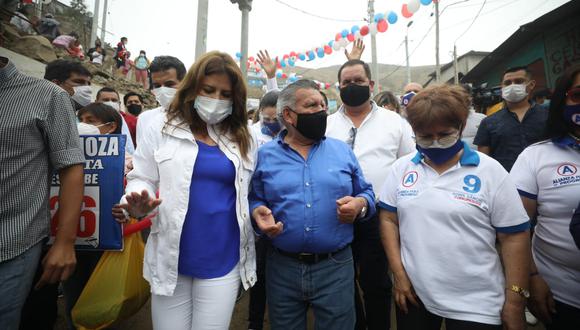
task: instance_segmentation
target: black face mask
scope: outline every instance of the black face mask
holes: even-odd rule
[[[127,106],[127,109],[129,113],[135,116],[138,116],[142,111],[142,106],[137,104],[132,104]]]
[[[370,85],[364,85],[350,84],[340,89],[340,95],[341,99],[345,105],[355,107],[359,106],[363,104],[370,99]]]
[[[314,113],[310,113],[306,114],[302,113],[298,113],[291,109],[289,110],[297,114],[297,124],[294,126],[300,134],[309,139],[314,141],[318,141],[322,139],[325,135],[327,124],[327,114],[324,110]]]

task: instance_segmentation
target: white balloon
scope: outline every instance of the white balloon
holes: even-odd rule
[[[369,25],[369,30],[371,35],[376,35],[378,32],[377,27],[377,23],[374,22]]]
[[[333,48],[334,51],[336,51],[340,50],[341,46],[341,45],[339,41],[335,41],[332,48]]]
[[[357,30],[354,35],[356,41],[356,39],[362,39],[362,35],[361,35],[360,31]]]
[[[407,3],[407,7],[409,11],[409,12],[414,13],[418,11],[420,7],[420,0],[409,0],[408,5]]]

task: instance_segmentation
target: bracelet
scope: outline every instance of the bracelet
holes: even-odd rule
[[[528,276],[532,277],[540,274],[539,273],[539,272],[536,271],[536,272],[529,273],[531,274]]]

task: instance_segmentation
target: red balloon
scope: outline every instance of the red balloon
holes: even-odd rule
[[[257,71],[255,72],[259,72],[262,70],[258,67],[257,66],[255,70]]]
[[[251,56],[247,59],[251,62],[254,62],[255,60],[253,56]]]
[[[332,47],[331,47],[327,45],[324,48],[324,50],[325,54],[329,55],[332,54]]]
[[[384,33],[383,32],[387,31],[388,27],[388,24],[386,20],[382,19],[383,20],[379,20],[379,22],[377,24],[377,28],[378,32]]]
[[[337,33],[335,36],[335,41],[339,41],[342,37],[342,34],[341,33]]]
[[[289,56],[290,55],[286,54],[284,55],[283,56],[284,61],[285,60],[289,58]]]
[[[354,36],[355,35],[351,33],[347,35],[347,37],[348,41],[353,42],[355,38]]]
[[[361,36],[366,36],[369,32],[369,27],[366,25],[365,25],[360,28],[360,32]]]
[[[288,77],[286,73],[283,73],[282,75],[282,79],[283,77],[284,79]]]
[[[297,53],[293,51],[291,52],[290,53],[290,57],[296,57],[297,55]]]
[[[276,58],[276,62],[277,64],[276,65],[278,69],[279,69],[283,68],[281,66],[280,60],[279,62],[278,58]]]
[[[330,88],[330,84],[328,83],[325,84],[325,89],[326,89]]]
[[[414,14],[412,13],[408,10],[407,4],[403,4],[402,9],[402,14],[405,18],[409,18]]]

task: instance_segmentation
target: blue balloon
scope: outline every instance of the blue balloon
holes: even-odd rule
[[[289,58],[288,63],[291,67],[295,66],[295,61],[291,59],[290,60]]]
[[[349,32],[347,29],[343,29],[345,30],[342,30],[341,34],[343,38],[346,38],[348,36]]]
[[[319,58],[323,58],[325,54],[324,51],[324,49],[319,48],[317,52],[317,54]]]
[[[283,59],[281,62],[280,60],[280,64],[282,68],[285,68],[286,67],[286,63]]]
[[[432,0],[421,0],[421,2],[420,0],[421,4],[426,6],[430,4],[431,4]]]
[[[375,13],[374,20],[376,22],[377,22],[381,20],[382,19],[384,19],[384,14],[382,13],[377,13],[376,15]]]
[[[308,54],[309,60],[313,60],[315,59],[315,55],[314,52],[310,51],[309,52]]]
[[[304,53],[300,53],[298,56],[299,59],[303,61],[306,59],[306,55]]]
[[[351,29],[351,33],[354,34],[361,29],[356,25],[354,25]],[[331,47],[333,46],[331,45],[330,45]]]
[[[333,47],[335,41],[333,40],[332,40],[328,42],[328,45],[331,47]]]
[[[397,22],[398,18],[397,14],[395,12],[391,11],[390,11],[387,18],[389,24],[395,24]]]
[[[281,78],[282,76],[282,72],[278,71],[277,73],[276,71],[276,76],[277,78]]]

